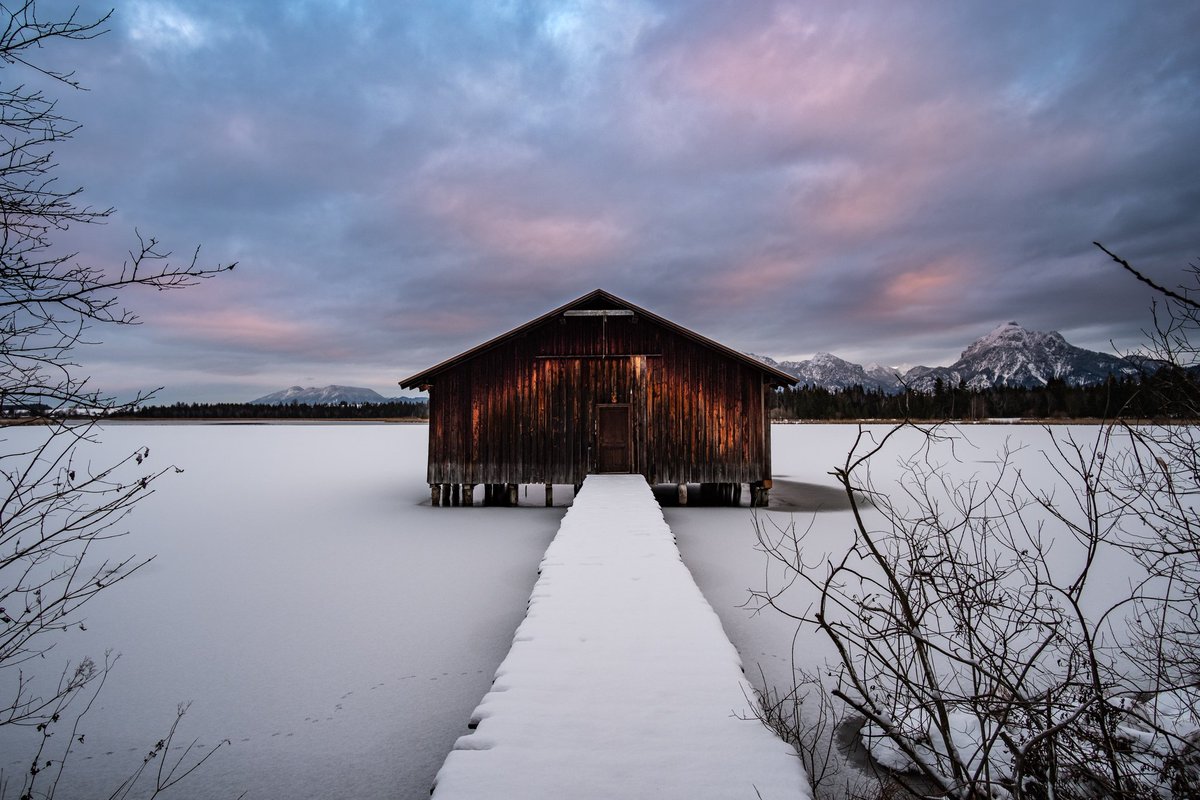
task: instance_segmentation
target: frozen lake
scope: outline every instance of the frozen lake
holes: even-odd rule
[[[109,425],[103,431],[103,444],[88,448],[98,464],[148,445],[158,467],[175,462],[187,472],[166,476],[130,520],[131,535],[111,543],[115,553],[158,556],[144,571],[88,604],[86,631],[75,631],[48,657],[45,675],[56,675],[69,657],[111,651],[122,654],[87,725],[87,745],[78,751],[66,798],[109,792],[168,728],[177,702],[192,701],[180,737],[206,748],[231,741],[177,796],[273,798],[425,798],[435,773],[485,692],[521,621],[542,553],[556,532],[563,508],[431,508],[424,478],[427,428],[422,425]],[[750,588],[762,586],[766,558],[757,551],[748,508],[667,508],[666,513],[686,562],[741,653],[752,680],[761,666],[770,683],[786,684],[791,674],[792,624],[782,617],[743,609]],[[775,475],[818,487],[835,485],[827,471],[842,460],[856,431],[853,425],[805,425],[773,428]],[[971,427],[981,466],[1009,436],[1035,444],[1045,434],[1039,427]],[[845,511],[792,509],[831,543],[847,535],[850,523]],[[20,734],[0,732],[0,766],[8,773],[27,768]],[[9,440],[34,432],[9,429]]]
[[[93,712],[66,797],[106,796],[166,731],[179,701],[193,702],[180,736],[209,748],[225,738],[232,742],[177,794],[198,798],[315,798],[426,798],[432,778],[485,691],[522,617],[541,555],[558,527],[562,509],[431,509],[424,477],[426,426],[111,425],[93,455],[97,463],[147,444],[157,465],[178,464],[186,473],[166,476],[130,519],[131,535],[112,544],[118,553],[158,554],[149,567],[87,605],[87,632],[75,630],[48,660],[47,677],[71,654],[122,654]],[[1,767],[24,771],[12,733],[0,741]]]

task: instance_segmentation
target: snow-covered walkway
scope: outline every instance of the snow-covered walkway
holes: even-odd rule
[[[527,612],[491,689],[474,712],[477,729],[459,739],[437,777],[433,800],[500,798],[579,800],[586,798],[775,799],[808,796],[802,768],[793,750],[752,718],[752,691],[742,676],[739,657],[684,564],[659,507],[642,476],[589,476],[546,552]]]

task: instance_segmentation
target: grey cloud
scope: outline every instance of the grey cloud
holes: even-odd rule
[[[614,6],[562,3],[258,3],[181,1],[119,8],[108,37],[62,51],[92,91],[65,96],[63,106],[86,126],[61,153],[64,177],[84,183],[93,202],[122,209],[107,228],[72,232],[63,240],[98,258],[118,258],[136,226],[182,252],[201,242],[208,258],[242,262],[221,289],[195,295],[189,314],[260,313],[265,324],[303,323],[335,342],[297,340],[294,347],[198,336],[186,325],[150,341],[113,337],[104,364],[202,364],[217,386],[243,385],[248,374],[278,375],[282,360],[309,374],[344,370],[348,351],[363,375],[420,368],[600,285],[736,347],[784,357],[826,350],[891,362],[942,361],[1004,319],[1130,343],[1146,319],[1146,296],[1094,251],[1091,240],[1103,240],[1164,281],[1196,256],[1200,123],[1200,9],[1184,0],[1145,7],[1128,2],[860,7],[792,2],[645,2]],[[177,11],[194,29],[152,28],[138,9]]]

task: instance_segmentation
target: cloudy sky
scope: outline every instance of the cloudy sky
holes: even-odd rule
[[[80,356],[100,387],[115,392],[164,385],[163,400],[244,400],[293,384],[352,384],[396,394],[395,381],[592,289],[602,287],[738,349],[793,359],[825,350],[859,362],[949,364],[970,341],[1009,319],[1098,350],[1132,345],[1147,320],[1148,296],[1090,244],[1099,240],[1168,284],[1200,254],[1200,6],[1194,2],[843,3],[674,0],[611,2],[133,0],[119,3],[104,38],[42,51],[50,66],[74,68],[89,92],[58,91],[61,111],[85,127],[58,151],[61,181],[84,186],[88,202],[119,209],[108,224],[64,233],[62,243],[98,263],[118,262],[139,229],[182,254],[201,244],[205,261],[240,262],[237,270],[184,293],[130,296],[145,323],[137,329],[96,332],[105,342]]]

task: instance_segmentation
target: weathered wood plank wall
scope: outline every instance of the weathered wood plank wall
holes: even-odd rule
[[[770,479],[769,434],[764,416],[764,373],[639,316],[587,317],[559,316],[435,375],[430,388],[430,434],[428,479],[431,484],[580,483],[596,466],[596,405],[627,402],[631,409],[633,470],[654,483],[742,483]]]

